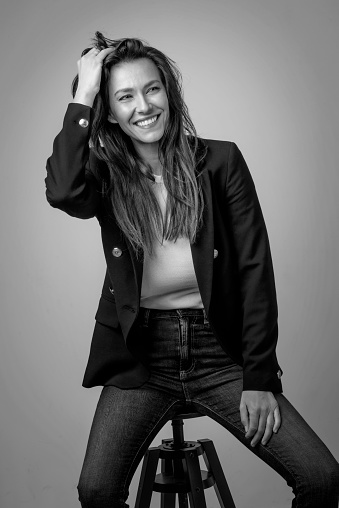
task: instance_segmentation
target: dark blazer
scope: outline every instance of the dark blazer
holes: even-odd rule
[[[196,242],[191,247],[194,266],[203,304],[213,331],[224,349],[243,369],[243,389],[281,392],[281,372],[275,353],[278,333],[276,292],[268,236],[253,182],[242,154],[234,143],[221,141],[205,140],[208,150],[202,168],[202,184],[205,200],[204,225]],[[93,108],[78,104],[69,104],[63,126],[54,143],[52,156],[47,160],[46,196],[50,204],[73,216],[85,219],[96,216],[100,223],[107,270],[97,313],[90,354],[82,386],[115,385],[125,389],[140,386],[149,378],[149,372],[138,359],[138,350],[141,346],[134,325],[139,309],[143,262],[137,259],[129,243],[110,214],[96,177],[101,164],[89,148]]]

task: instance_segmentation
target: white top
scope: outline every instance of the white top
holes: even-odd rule
[[[202,302],[194,269],[190,244],[188,238],[178,238],[176,242],[165,240],[162,243],[159,239],[154,242],[152,256],[145,254],[144,260],[140,307],[159,309],[203,308]],[[153,189],[158,200],[163,215],[165,214],[167,195],[167,191],[165,187],[161,176],[155,175],[155,183],[151,183]]]

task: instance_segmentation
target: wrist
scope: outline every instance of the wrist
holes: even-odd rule
[[[80,91],[77,91],[74,97],[72,102],[74,103],[78,103],[91,107],[93,106],[94,100],[96,96],[96,93],[91,92],[87,92],[79,90]]]

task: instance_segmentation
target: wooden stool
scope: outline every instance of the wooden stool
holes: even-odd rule
[[[149,508],[153,491],[161,493],[161,508],[175,508],[176,495],[178,494],[179,508],[207,508],[204,492],[204,489],[214,486],[221,508],[236,508],[213,443],[210,439],[203,439],[196,441],[185,441],[183,431],[183,420],[203,416],[198,412],[191,413],[179,413],[172,419],[173,433],[173,439],[165,439],[160,446],[149,448],[144,457],[135,506],[135,508]],[[208,471],[200,470],[199,459],[200,454],[204,459]],[[159,458],[161,461],[161,473],[156,475]]]

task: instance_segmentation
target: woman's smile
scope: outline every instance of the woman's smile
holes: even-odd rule
[[[146,129],[152,127],[157,121],[160,115],[155,115],[153,117],[135,122],[135,125],[144,129]]]

